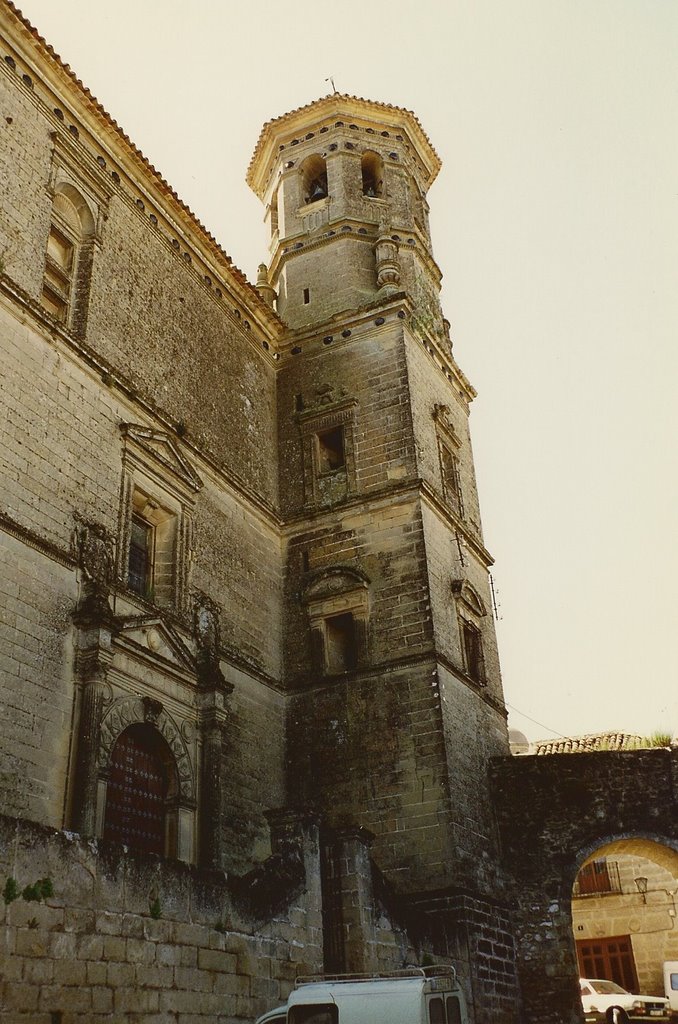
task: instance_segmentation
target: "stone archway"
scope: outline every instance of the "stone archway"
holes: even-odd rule
[[[654,838],[639,835],[608,840],[583,859],[573,887],[572,926],[579,971],[582,977],[608,979],[633,992],[654,995],[663,995],[663,961],[678,959],[677,895],[678,891],[678,851],[673,843],[659,842]]]
[[[602,851],[611,856],[623,848],[638,852],[650,850],[666,865],[678,851],[678,749],[657,748],[633,751],[612,751],[496,759],[492,766],[493,799],[500,837],[502,867],[513,909],[518,968],[526,1021],[577,1024],[582,1021],[577,958],[572,929],[572,888],[580,868]]]
[[[195,777],[186,745],[174,720],[160,702],[148,697],[124,697],[112,702],[102,720],[98,760],[97,811],[97,836],[122,841],[133,847],[188,861],[192,860],[195,843]],[[116,788],[111,795],[115,807],[125,785],[125,773],[116,762],[123,736],[128,747],[126,754],[129,761],[145,767],[136,769],[131,768],[127,774],[133,775],[136,770],[150,772],[153,776],[153,797],[160,797],[161,781],[164,777],[166,788],[162,796],[163,814],[162,825],[155,823],[164,831],[164,841],[148,836],[143,840],[126,833],[120,818],[123,809],[114,811],[115,828],[111,825],[110,812],[109,785],[113,782]],[[141,808],[144,814],[152,814],[150,804]],[[141,794],[136,794],[142,804]]]

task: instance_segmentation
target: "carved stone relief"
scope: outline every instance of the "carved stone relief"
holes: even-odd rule
[[[101,729],[101,742],[99,752],[99,769],[107,769],[113,747],[120,734],[130,725],[147,723],[153,725],[161,734],[166,741],[174,757],[177,769],[181,800],[192,801],[195,793],[194,774],[190,758],[185,743],[177,726],[160,702],[147,697],[124,697],[114,701],[103,719]]]

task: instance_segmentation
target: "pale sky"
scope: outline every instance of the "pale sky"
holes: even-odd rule
[[[328,4],[283,0],[116,0],[16,0],[25,13],[251,279],[268,252],[261,208],[243,180],[262,122],[326,94],[331,74],[339,91],[414,109],[444,163],[429,196],[435,255],[444,276],[442,305],[452,327],[456,358],[480,394],[472,408],[472,427],[486,543],[497,561],[493,571],[500,608],[498,632],[509,723],[532,739],[617,729],[637,732],[678,731],[676,647],[678,559],[674,533],[678,500],[675,416],[678,250],[678,2],[672,0],[348,0]]]

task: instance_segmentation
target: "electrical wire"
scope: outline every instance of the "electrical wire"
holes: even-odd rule
[[[510,704],[508,701],[505,701],[506,706],[511,710],[519,714],[534,724],[544,729],[562,739],[568,738],[558,731],[554,730],[542,723],[534,719],[519,709]]]

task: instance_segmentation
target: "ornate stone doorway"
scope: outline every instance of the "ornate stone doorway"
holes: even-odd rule
[[[149,853],[172,855],[174,851],[168,848],[167,805],[177,794],[177,774],[173,756],[165,740],[154,727],[144,724],[132,724],[120,734],[111,752],[109,781],[107,786],[104,825],[104,838],[124,843],[129,847]]]

